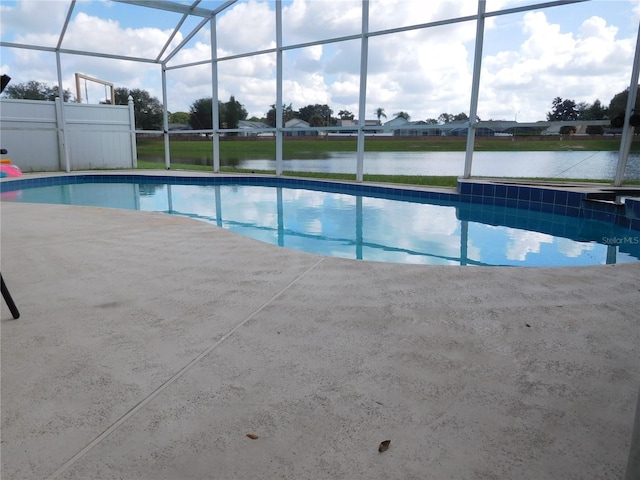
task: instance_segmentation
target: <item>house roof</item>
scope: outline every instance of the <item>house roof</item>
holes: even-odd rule
[[[295,127],[299,127],[304,128],[309,127],[309,123],[301,119],[297,118],[293,118],[285,122],[285,127],[290,128]]]
[[[271,128],[270,126],[263,122],[258,121],[240,120],[238,123],[239,128],[248,129],[256,129]]]
[[[393,119],[384,123],[383,126],[388,127],[392,127],[403,126],[412,123],[402,117],[397,117]]]

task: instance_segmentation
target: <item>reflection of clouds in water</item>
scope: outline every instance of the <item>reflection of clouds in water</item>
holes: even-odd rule
[[[412,252],[417,252],[440,256],[458,258],[460,254],[458,226],[454,208],[373,198],[363,198],[364,217],[363,222],[364,242],[402,249]],[[394,252],[394,258],[403,263],[451,263],[445,260],[429,259],[422,256],[404,252]],[[382,256],[389,258],[389,252],[376,252],[372,249],[367,249],[366,258],[377,259]],[[375,210],[374,214],[366,215]]]
[[[571,240],[563,238],[557,238],[556,243],[558,251],[568,257],[572,258],[576,258],[580,256],[584,253],[595,249],[596,245],[592,243],[578,242]]]
[[[467,249],[467,255],[465,260],[471,260],[479,262],[482,262],[483,260],[481,253],[481,249],[479,247],[472,245],[468,242]]]
[[[305,230],[309,233],[313,235],[321,234],[323,226],[321,221],[318,219],[313,219],[306,223],[306,228]]]
[[[509,228],[505,228],[509,239],[506,246],[506,258],[510,260],[524,261],[528,253],[539,253],[542,243],[552,244],[554,239],[552,236],[542,233],[519,230]]]
[[[362,223],[363,257],[368,260],[393,261],[406,263],[443,264],[460,264],[454,260],[460,257],[460,242],[459,223],[455,215],[455,208],[377,198],[362,197]],[[300,189],[282,188],[283,226],[288,231],[320,236],[329,240],[336,240],[332,246],[316,246],[326,254],[354,258],[357,232],[356,225],[356,197],[351,195]],[[277,189],[271,187],[249,186],[220,186],[221,214],[226,226],[231,221],[249,225],[277,228],[278,222],[277,201]],[[174,211],[216,219],[216,186],[189,186],[173,185],[171,189],[171,203]],[[168,192],[164,189],[153,204],[166,204]],[[288,235],[284,245],[294,245],[301,241]],[[479,257],[479,249],[474,247],[468,252],[475,257]],[[265,231],[256,236],[264,240]],[[407,250],[393,252],[388,249]],[[419,253],[429,253],[427,258]]]
[[[601,247],[592,243],[582,243],[541,233],[506,227],[467,222],[468,234],[466,245],[461,245],[463,231],[454,207],[369,197],[358,198],[352,195],[311,190],[252,186],[225,185],[217,186],[190,186],[174,185],[169,188],[165,186],[155,189],[155,197],[144,196],[139,199],[141,209],[166,211],[170,202],[173,212],[202,217],[215,222],[219,212],[224,227],[250,237],[291,248],[347,258],[363,258],[367,260],[423,264],[460,264],[461,256],[464,263],[511,264],[532,264],[560,265],[567,258],[582,259],[578,262],[592,262],[593,252],[601,252]],[[280,213],[277,206],[279,196],[282,201]],[[215,203],[218,191],[221,205]]]
[[[217,218],[217,207],[219,208],[223,220],[231,220],[262,225],[277,226],[276,192],[274,188],[243,186],[222,186],[218,187],[210,186],[172,185],[169,190],[166,186],[157,190],[155,197],[144,197],[140,198],[141,209],[146,210],[165,211],[171,206],[171,210],[180,214],[193,215],[210,219]],[[221,202],[221,206],[216,206],[216,192],[219,188]]]
[[[286,247],[321,254],[381,261],[428,264],[466,264],[551,266],[599,264],[614,261],[618,263],[639,260],[636,245],[608,246],[595,243],[604,237],[629,238],[628,231],[608,224],[565,218],[559,236],[574,230],[580,238],[593,238],[594,242],[585,242],[509,227],[491,225],[469,220],[460,222],[456,215],[457,209],[450,206],[405,202],[395,199],[364,197],[311,190],[242,185],[223,185],[217,186],[179,185],[83,184],[26,189],[21,192],[22,201],[103,206],[167,212],[199,218],[252,238]],[[554,230],[553,224],[543,222],[564,219],[543,215],[539,219],[543,228]],[[533,219],[539,218],[531,211]]]
[[[339,201],[343,200],[347,201],[355,198],[351,196],[343,194],[328,194],[324,192],[308,190],[283,188],[282,193],[283,201],[305,201],[305,207],[314,208],[322,207],[326,201],[327,195],[333,195],[334,198]]]
[[[447,235],[451,235],[455,233],[458,228],[458,221],[455,216],[455,208],[435,205],[414,203],[374,198],[363,198],[363,208],[373,207],[382,210],[384,219],[394,226],[395,230],[405,230],[424,234],[439,233]]]

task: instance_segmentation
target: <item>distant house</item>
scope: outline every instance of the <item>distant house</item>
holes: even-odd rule
[[[467,137],[469,126],[469,119],[454,121],[442,124],[433,124],[422,121],[409,121],[401,117],[397,117],[385,123],[380,127],[382,131],[398,136],[408,137],[433,136]],[[482,137],[532,135],[560,135],[561,125],[546,126],[537,124],[542,122],[518,124],[515,120],[486,120],[475,123],[475,137]],[[595,131],[600,125],[586,125],[578,120],[573,125],[571,135],[612,134],[620,133],[620,131],[613,131],[605,125],[599,132]],[[590,127],[595,130],[586,131]]]
[[[384,123],[383,126],[385,130],[393,130],[397,128],[399,129],[400,128],[405,127],[411,123],[412,122],[410,122],[404,118],[400,117],[397,117],[393,119]]]
[[[357,134],[359,121],[356,119],[339,119],[337,126],[343,127],[353,127],[353,129],[345,130],[342,129],[338,132],[342,135]],[[379,126],[379,121],[375,119],[365,120],[364,125],[366,127],[372,127]],[[377,132],[377,130],[367,130],[368,133],[373,133]]]
[[[410,121],[401,117],[397,117],[383,124],[383,129],[387,131],[391,130],[394,136],[441,136],[446,135],[447,125],[430,124],[424,121]]]
[[[443,131],[440,125],[434,124],[430,124],[424,121],[414,121],[412,122],[408,122],[400,128],[394,130],[394,135],[403,136],[440,136],[444,135]]]
[[[576,120],[576,125],[571,126],[569,135],[579,135],[583,136],[588,135],[586,130],[587,126],[582,124],[578,124]],[[548,135],[552,136],[557,135],[561,135],[561,129],[564,127],[557,125],[553,125],[546,128],[542,133],[542,135]]]
[[[242,130],[238,135],[247,137],[254,136],[274,136],[274,132],[266,132],[262,130],[271,128],[269,125],[263,122],[257,121],[240,120],[238,123],[238,128]]]
[[[560,135],[560,130],[561,126],[559,125],[552,125],[545,129],[542,133],[542,135],[549,135],[553,136],[556,135]]]
[[[169,123],[168,126],[168,130],[171,131],[191,130],[191,128],[189,124],[177,123]]]
[[[357,119],[342,119],[338,120],[338,126],[347,127],[354,126],[352,127],[357,127],[358,125],[359,120]],[[374,119],[368,119],[370,120],[365,119],[364,127],[365,126],[378,126],[379,124],[378,120]]]
[[[303,120],[297,118],[293,118],[285,123],[285,128],[289,128],[296,129],[295,131],[285,131],[282,133],[286,136],[318,136],[318,131],[309,129],[309,123]]]
[[[343,127],[352,127],[357,128],[358,124],[358,120],[352,119],[339,119],[338,122],[338,126]]]
[[[395,136],[461,136],[466,137],[468,132],[469,124],[468,120],[459,120],[450,122],[443,124],[432,124],[422,121],[417,121],[411,122],[401,118],[396,118],[391,121],[384,124],[383,128],[387,131],[391,130]],[[517,123],[513,121],[503,120],[490,120],[481,122],[475,126],[475,135],[478,137],[509,136],[513,135],[515,129],[520,132],[537,133],[540,127],[518,127]]]
[[[466,137],[468,133],[468,122],[466,119],[465,121],[451,122],[448,124],[450,127],[447,131],[447,136],[462,136]],[[475,131],[475,137],[488,137],[495,136],[496,130],[493,128],[486,126],[476,126]]]

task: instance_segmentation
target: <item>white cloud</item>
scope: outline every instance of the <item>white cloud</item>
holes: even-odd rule
[[[426,23],[477,14],[477,3],[472,1],[444,0],[435,1],[431,0],[427,2],[423,0],[402,0],[396,1],[379,0],[371,2],[370,13],[370,30],[380,30]]]
[[[509,239],[506,246],[506,258],[510,260],[524,261],[529,253],[540,253],[541,244],[546,243],[553,244],[553,237],[543,233],[505,228]]]
[[[542,10],[511,17],[503,22],[495,16],[487,21],[486,32],[495,41],[484,54],[478,114],[483,118],[512,118],[519,112],[518,121],[543,120],[553,98],[558,96],[591,103],[599,98],[606,105],[614,95],[627,88],[636,39],[626,24],[640,17],[640,0],[589,3],[590,14],[555,23]],[[369,38],[369,47],[366,113],[370,119],[375,108],[382,107],[390,115],[400,110],[409,112],[413,120],[436,118],[443,112],[456,114],[469,111],[472,62],[476,27],[473,21]],[[297,109],[312,103],[328,103],[335,112],[345,108],[357,114],[360,61],[360,40],[288,50],[284,53],[284,101]],[[132,27],[130,18],[125,26],[108,16],[120,6],[109,1],[100,18],[84,8],[73,17],[62,47],[155,58],[173,30],[157,28],[146,18],[147,26]],[[295,0],[283,8],[283,33],[286,45],[310,42],[324,38],[358,34],[361,23],[361,0],[320,1]],[[217,19],[218,55],[227,56],[275,47],[275,19],[272,2],[252,0],[237,2]],[[220,99],[234,95],[252,115],[262,116],[275,101],[275,53],[219,62]],[[0,8],[3,40],[55,46],[69,2],[40,2],[31,0]],[[370,2],[370,31],[399,27],[476,14],[477,2],[446,0],[375,0]],[[63,55],[63,78],[72,89],[74,71],[112,81],[120,86],[143,88],[161,99],[160,67],[155,65]],[[186,110],[198,98],[211,95],[211,65],[168,70],[169,110]],[[54,55],[15,49],[3,49],[3,71],[21,74],[17,81],[36,80],[57,83]],[[205,28],[170,62],[170,67],[210,59],[209,31]],[[489,11],[524,3],[519,1],[491,0]],[[628,14],[615,16],[606,7],[614,3]],[[173,41],[172,49],[184,38],[179,34]],[[574,7],[564,6],[568,13]]]
[[[222,17],[216,27],[218,42],[218,55],[223,56],[275,48],[275,16],[268,3],[251,0],[245,3],[239,3],[232,8]]]
[[[358,33],[361,25],[361,2],[357,0],[322,1],[294,0],[291,5],[283,7],[283,42],[289,45],[298,44],[320,39],[350,35]]]
[[[577,32],[563,32],[560,25],[549,23],[544,12],[529,12],[524,15],[522,32],[527,37],[517,49],[502,51],[484,58],[479,113],[481,117],[489,115],[495,118],[513,118],[514,112],[521,112],[520,121],[534,121],[544,119],[545,109],[550,109],[550,99],[558,96],[591,103],[599,98],[606,106],[615,94],[625,89],[628,84],[634,46],[631,40],[617,38],[618,28],[609,24],[601,17],[593,16],[584,20]]]
[[[53,2],[49,1],[36,1],[20,1],[14,6],[4,5],[0,5],[0,30],[4,32],[3,36],[8,32],[18,32],[22,31],[31,32],[38,32],[43,36],[42,41],[47,43],[35,43],[38,45],[47,45],[49,41],[45,34],[54,33],[56,39],[63,25],[66,14],[68,10],[69,3],[62,1]]]
[[[171,34],[172,30],[163,31],[157,28],[122,28],[117,21],[96,17],[80,11],[70,23],[62,45],[63,48],[80,49],[91,51],[151,59],[157,56]],[[182,39],[180,32],[172,42],[172,46],[176,46]]]
[[[592,251],[596,248],[594,243],[579,242],[560,237],[556,240],[558,251],[568,257],[572,258],[576,258],[580,256],[586,252]]]

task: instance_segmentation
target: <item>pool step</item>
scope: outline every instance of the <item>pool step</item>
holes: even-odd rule
[[[640,198],[640,188],[620,188],[618,189],[605,189],[595,192],[590,192],[586,194],[586,200],[600,200],[614,202],[619,202],[626,197],[633,198]]]
[[[587,197],[582,201],[586,202],[598,204],[613,205],[613,206],[624,207],[625,203],[624,201],[625,197],[621,197],[615,196],[616,197],[592,198]]]

